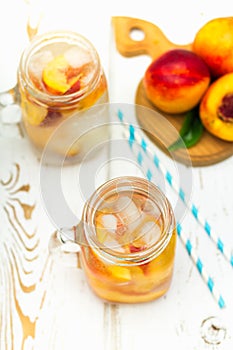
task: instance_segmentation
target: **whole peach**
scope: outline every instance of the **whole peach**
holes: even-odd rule
[[[233,73],[229,73],[224,75],[216,80],[209,87],[200,104],[200,117],[203,124],[206,129],[211,133],[221,139],[228,141],[233,141]]]
[[[211,72],[214,77],[218,77],[227,73],[233,72],[233,17],[225,17],[221,18],[216,18],[206,23],[197,33],[194,39],[193,46],[193,51],[197,54],[202,57],[209,67]]]
[[[143,78],[143,82],[147,98],[159,109],[164,112],[174,114],[182,113],[188,111],[198,104],[209,85],[210,81],[210,73],[208,68],[204,61],[194,53],[190,51],[182,49],[174,49],[167,52],[151,63],[147,69]]]

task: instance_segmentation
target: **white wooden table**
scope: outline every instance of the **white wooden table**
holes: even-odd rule
[[[196,350],[209,349],[232,350],[233,346],[233,271],[193,217],[187,212],[182,222],[186,234],[193,240],[195,247],[203,258],[210,274],[218,285],[225,298],[227,307],[221,311],[180,241],[178,240],[173,282],[167,295],[154,302],[137,305],[115,305],[104,302],[93,295],[88,286],[75,254],[65,258],[61,261],[52,259],[48,254],[48,240],[55,228],[46,212],[40,193],[40,163],[32,150],[19,125],[0,123],[0,130],[0,320],[0,350],[12,349],[17,350],[25,349],[44,350],[83,349],[114,350],[164,349],[177,348],[181,350]],[[149,61],[148,57],[139,57],[128,60],[122,57],[115,51],[111,29],[111,16],[118,15],[137,17],[151,21],[164,28],[171,40],[190,42],[197,28],[209,18],[232,15],[231,1],[222,1],[218,8],[210,1],[205,3],[198,1],[154,2],[153,9],[149,0],[142,3],[119,1],[113,4],[104,1],[77,3],[73,0],[67,0],[64,5],[51,0],[39,3],[44,6],[39,32],[51,29],[73,29],[89,38],[97,48],[108,79],[111,102],[133,103],[136,87]],[[233,248],[233,191],[232,187],[233,157],[213,166],[192,169],[192,199],[199,207],[229,247]],[[114,150],[111,159],[95,176],[96,185],[104,181],[109,177],[132,174],[143,176],[133,159],[114,158]],[[82,211],[83,201],[70,190],[74,179],[73,167],[64,171],[64,188],[77,213]],[[214,317],[221,323],[220,337],[224,338],[219,345],[208,344],[208,319]],[[171,189],[167,194],[172,203],[177,199]],[[161,159],[169,166],[169,160],[159,151]],[[213,337],[217,331],[213,326],[209,330]],[[108,160],[107,154],[100,159],[103,164]],[[12,0],[16,8],[18,2]]]

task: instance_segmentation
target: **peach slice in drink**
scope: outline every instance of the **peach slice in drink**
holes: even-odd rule
[[[119,219],[116,215],[109,213],[103,213],[101,212],[97,214],[95,222],[97,240],[107,248],[118,251],[119,252],[124,252],[124,251],[123,247],[119,244],[118,238],[119,226],[121,223],[120,224]]]
[[[47,115],[48,111],[46,107],[42,106],[30,101],[28,98],[27,101],[25,95],[22,95],[21,101],[22,111],[23,116],[24,116],[31,125],[36,126],[41,124],[45,119]]]
[[[161,228],[157,217],[146,213],[140,210],[132,199],[127,196],[122,196],[112,203],[112,214],[110,207],[102,209],[105,212],[99,212],[96,216],[96,232],[98,241],[102,244],[111,249],[128,253],[135,253],[155,244],[159,240],[161,233]]]
[[[76,68],[71,67],[66,59],[64,55],[58,55],[51,61],[47,64],[43,70],[42,74],[42,78],[45,85],[48,91],[55,94],[65,94],[72,86],[76,85],[80,78],[81,71],[80,67]]]

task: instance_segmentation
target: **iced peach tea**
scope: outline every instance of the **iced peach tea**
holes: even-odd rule
[[[23,122],[27,135],[37,149],[41,151],[44,147],[56,128],[68,118],[74,115],[78,112],[87,110],[91,107],[108,101],[107,85],[105,76],[100,64],[98,55],[92,44],[85,38],[75,33],[65,32],[54,32],[47,33],[34,39],[23,54],[21,59],[18,76]],[[66,156],[71,156],[76,155],[79,151],[79,145],[73,145]],[[55,152],[63,153],[62,145],[65,135],[58,140]],[[72,132],[72,126],[69,131]]]
[[[110,194],[106,195],[93,215],[94,230],[92,243],[82,247],[82,262],[89,284],[97,295],[106,300],[114,302],[125,302],[130,303],[143,302],[158,298],[167,292],[172,278],[176,241],[176,235],[174,217],[169,203],[153,184],[149,184],[150,192],[137,189],[137,182],[141,186],[147,184],[146,180],[133,180],[136,186],[134,191],[121,190],[115,195],[111,189]]]

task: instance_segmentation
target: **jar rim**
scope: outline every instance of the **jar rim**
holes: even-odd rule
[[[57,31],[49,31],[45,33],[36,35],[32,40],[29,45],[24,50],[21,56],[19,64],[18,75],[24,88],[30,93],[30,95],[37,99],[43,104],[43,103],[47,104],[50,100],[53,104],[60,103],[64,103],[68,104],[77,102],[85,97],[94,90],[95,86],[97,85],[100,78],[100,72],[101,68],[99,56],[94,46],[87,38],[80,34],[73,31],[63,30]],[[44,92],[35,87],[31,80],[29,76],[28,68],[28,64],[32,55],[36,53],[43,47],[56,42],[59,43],[64,42],[75,45],[79,44],[79,46],[85,47],[91,54],[92,59],[94,63],[94,69],[91,78],[89,82],[85,87],[78,91],[70,94],[64,95],[55,95]]]
[[[165,249],[171,238],[174,229],[175,223],[173,211],[170,203],[164,194],[156,185],[144,178],[133,176],[123,176],[121,177],[117,177],[106,182],[97,189],[86,203],[84,207],[83,214],[84,235],[90,247],[103,258],[109,262],[116,263],[120,265],[137,264],[137,265],[144,264],[159,255]],[[115,250],[112,250],[99,242],[96,238],[96,234],[94,222],[94,217],[102,198],[101,195],[104,191],[112,186],[120,185],[130,183],[136,194],[139,190],[141,194],[145,194],[155,202],[155,196],[160,196],[161,203],[159,204],[163,206],[163,228],[159,240],[154,243],[150,247],[139,252],[127,253],[120,253]],[[148,187],[149,191],[143,190],[142,186]]]

